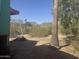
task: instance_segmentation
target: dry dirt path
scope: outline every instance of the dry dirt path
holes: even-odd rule
[[[78,58],[70,54],[59,50],[54,47],[53,47],[49,45],[43,44],[39,45],[38,43],[39,39],[34,39],[36,38],[30,39],[22,38],[18,38],[12,41],[11,40],[11,45],[10,45],[11,47],[11,51],[12,59],[78,59]],[[45,43],[47,42],[42,42]],[[43,40],[45,40],[44,38]],[[41,42],[40,41],[40,43],[41,43]]]

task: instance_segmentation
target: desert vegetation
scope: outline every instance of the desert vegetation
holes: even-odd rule
[[[66,36],[65,41],[68,41],[66,42],[72,45],[78,50],[79,50],[78,46],[79,42],[78,44],[79,40],[79,17],[78,19],[79,11],[78,13],[79,10],[79,6],[78,8],[79,4],[78,0],[65,0],[67,1],[63,0],[59,0],[58,3],[59,1],[58,10],[58,24],[59,22],[58,27],[58,32]],[[31,34],[34,38],[34,36],[37,37],[43,37],[53,34],[51,33],[56,31],[54,30],[52,29],[55,29],[55,25],[54,27],[55,22],[50,22],[46,23],[38,24],[34,22],[31,22],[27,21],[27,18],[24,22],[20,20],[17,21],[12,19],[10,23],[11,23],[10,30],[10,37],[14,37],[21,34]],[[51,24],[53,23],[53,25]]]
[[[32,36],[41,37],[47,36],[51,34],[52,27],[51,23],[52,24],[51,22],[46,23],[38,24],[34,22],[28,22],[22,23],[22,21],[18,21],[20,20],[16,21],[11,21],[10,32],[10,37],[16,36],[22,34],[31,34]]]

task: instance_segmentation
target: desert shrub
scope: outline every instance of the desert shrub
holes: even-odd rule
[[[74,40],[72,41],[71,42],[71,43],[75,49],[79,51],[79,45],[78,47],[79,43],[79,40]]]
[[[34,22],[27,22],[23,23],[20,21],[18,22],[14,21],[16,22],[12,21],[10,25],[10,37],[15,36],[22,34],[31,34],[32,36],[36,36],[41,37],[42,36],[46,36],[50,34],[51,34],[52,26],[52,24],[50,22],[46,23],[38,24]]]
[[[31,33],[32,36],[38,36],[39,37],[48,36],[51,32],[50,28],[46,27],[47,28],[41,27],[40,26],[38,27],[32,28]]]

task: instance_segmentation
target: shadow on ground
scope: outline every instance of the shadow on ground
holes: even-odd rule
[[[77,59],[79,58],[75,57],[74,56],[64,52],[60,51],[54,47],[46,45],[36,46],[34,45],[38,42],[36,41],[31,41],[24,38],[16,38],[15,40],[10,42],[11,50],[12,59]]]

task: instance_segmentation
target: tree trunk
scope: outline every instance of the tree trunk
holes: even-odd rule
[[[52,26],[53,24],[54,28],[52,28],[52,36],[51,45],[57,47],[58,49],[59,45],[58,34],[58,0],[54,0],[54,19],[52,23]]]

